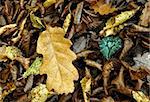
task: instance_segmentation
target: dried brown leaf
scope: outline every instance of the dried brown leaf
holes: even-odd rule
[[[124,48],[123,48],[121,53],[119,59],[122,59],[127,53],[131,48],[133,45],[133,43],[131,39],[129,38],[125,38],[124,41]]]
[[[106,5],[105,0],[99,0],[99,1],[95,3],[97,4],[92,5],[92,7],[97,14],[98,11],[100,15],[106,15],[110,13],[112,13],[118,9],[116,8],[111,6],[111,4],[107,4]]]
[[[0,36],[2,34],[7,30],[11,28],[13,28],[17,26],[16,24],[8,24],[10,25],[6,25],[2,27],[0,27]]]
[[[125,68],[121,67],[119,74],[116,78],[117,79],[114,79],[111,83],[116,85],[117,86],[117,90],[115,90],[123,94],[128,95],[130,96],[132,91],[132,89],[131,89],[126,86],[125,87],[124,80],[124,76],[123,71],[124,73],[124,69]]]
[[[102,74],[104,83],[103,81],[103,84],[104,90],[106,94],[108,94],[107,89],[107,84],[108,86],[107,82],[108,84],[109,75],[114,66],[112,61],[108,61],[110,62],[107,62],[104,64]]]
[[[101,67],[102,65],[94,61],[86,59],[87,60],[83,60],[87,63],[85,64],[96,68],[100,70],[101,72],[102,68]]]
[[[144,27],[150,26],[150,0],[148,0],[146,4],[145,3],[145,7],[142,12],[144,14],[141,15],[139,25],[146,26]]]

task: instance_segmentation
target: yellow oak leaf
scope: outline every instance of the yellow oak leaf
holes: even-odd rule
[[[43,62],[40,68],[40,74],[47,74],[47,80],[46,84],[49,91],[54,90],[56,93],[61,94],[65,93],[66,94],[70,93],[74,91],[74,83],[73,81],[78,79],[78,73],[75,67],[73,66],[72,61],[76,59],[76,56],[74,52],[70,50],[71,42],[69,39],[64,38],[65,33],[64,29],[63,29],[59,27],[48,27],[47,25],[47,30],[43,31],[40,35],[38,39],[37,46],[37,53],[42,54],[43,56]]]
[[[92,8],[95,10],[93,11],[97,13],[98,11],[100,15],[106,15],[110,13],[112,13],[118,9],[116,8],[111,6],[111,4],[106,4],[104,0],[99,0],[96,4],[92,5]]]

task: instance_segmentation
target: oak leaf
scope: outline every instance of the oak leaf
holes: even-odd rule
[[[74,85],[73,81],[78,79],[78,73],[76,69],[72,64],[72,61],[77,58],[76,57],[75,53],[70,50],[71,42],[69,39],[64,38],[65,33],[63,28],[57,27],[53,27],[55,28],[49,27],[47,27],[47,30],[43,31],[40,35],[38,39],[37,46],[37,53],[42,54],[43,56],[43,63],[40,68],[40,74],[47,74],[47,82],[46,84],[49,91],[53,90],[57,93],[60,94],[64,93],[66,94],[70,93],[74,91]]]

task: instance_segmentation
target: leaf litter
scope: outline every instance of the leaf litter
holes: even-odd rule
[[[150,70],[150,56],[149,52],[150,46],[149,41],[150,43],[150,10],[149,8],[150,0],[43,0],[1,0],[0,3],[0,76],[0,101],[3,102],[76,102],[134,102],[149,102],[150,98],[149,94],[150,86],[149,82]]]

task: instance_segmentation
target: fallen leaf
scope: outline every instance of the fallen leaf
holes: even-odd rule
[[[40,74],[47,74],[47,80],[46,84],[49,91],[50,91],[53,89],[56,93],[61,94],[65,93],[66,94],[67,94],[74,91],[74,85],[73,80],[77,80],[78,78],[78,73],[76,69],[72,64],[72,62],[75,58],[76,60],[76,55],[70,50],[71,42],[69,39],[64,38],[65,33],[63,29],[58,27],[53,27],[55,28],[49,27],[47,27],[47,30],[41,33],[38,39],[37,46],[37,53],[42,54],[43,56],[43,63],[41,67],[40,68]]]
[[[102,68],[101,67],[102,65],[94,61],[86,59],[87,60],[83,60],[87,63],[85,64],[96,68],[100,70],[101,72]]]
[[[115,54],[122,46],[122,40],[118,37],[114,37],[110,36],[112,37],[106,37],[102,39],[99,43],[100,51],[107,60],[111,58],[113,54]]]
[[[74,17],[74,24],[80,24],[80,21],[82,13],[84,2],[82,2],[78,4],[76,10]]]
[[[32,23],[33,27],[40,29],[43,27],[44,29],[44,25],[42,23],[41,19],[33,14],[32,12],[30,15],[30,19]]]
[[[30,75],[36,75],[40,73],[40,67],[42,64],[42,58],[37,57],[33,63],[31,65],[26,71],[25,73],[24,71],[23,77],[26,78]]]
[[[131,48],[133,45],[133,43],[131,39],[129,38],[124,38],[124,48],[123,48],[121,53],[119,59],[122,59],[127,53]]]
[[[49,89],[47,89],[45,84],[39,84],[39,85],[32,89],[29,95],[30,98],[31,96],[31,102],[45,102],[47,99],[49,97],[53,94],[47,90]]]
[[[100,1],[96,2],[96,4],[92,5],[93,10],[94,8],[94,12],[98,13],[97,12],[101,15],[106,15],[110,13],[112,13],[118,9],[114,7],[113,8],[111,4],[104,3],[106,2],[103,0],[98,0]]]
[[[148,52],[147,52],[142,55],[139,54],[135,57],[132,59],[135,61],[135,65],[132,67],[138,67],[142,66],[150,69],[150,53]]]
[[[66,33],[67,31],[71,21],[71,14],[69,13],[66,17],[65,22],[64,20],[63,28]]]
[[[88,69],[86,69],[86,76],[80,81],[81,85],[84,98],[84,102],[90,102],[89,97],[88,99],[87,94],[91,92],[91,77],[90,73]]]
[[[27,69],[29,65],[29,59],[22,56],[22,54],[21,50],[14,46],[9,46],[5,47],[7,46],[3,46],[1,47],[0,48],[0,52],[3,52],[1,53],[0,54],[0,61],[7,60],[7,58],[11,59],[12,60],[16,60],[20,62],[24,67],[25,68]]]
[[[149,96],[147,96],[141,91],[132,91],[133,98],[138,102],[150,102],[150,99],[147,97]]]
[[[3,87],[2,94],[0,96],[0,101],[4,99],[7,95],[13,92],[16,88],[17,87],[13,84],[15,83],[10,82],[6,84],[7,85]]]
[[[24,88],[24,92],[26,92],[32,88],[34,76],[32,75],[30,75],[27,80],[26,84]]]
[[[107,89],[109,77],[109,75],[114,66],[114,65],[113,61],[109,61],[104,64],[102,73],[103,79],[103,84],[104,90],[107,96],[108,94]]]
[[[2,34],[7,30],[11,28],[13,28],[17,26],[16,24],[8,24],[10,25],[6,25],[2,27],[0,27],[0,36]]]
[[[124,69],[125,68],[121,67],[119,74],[116,78],[117,79],[112,80],[112,82],[111,83],[116,85],[117,89],[116,91],[117,91],[123,94],[130,96],[132,91],[133,90],[127,87],[129,86],[125,86],[124,80],[124,76],[123,71],[124,73]]]
[[[87,50],[77,53],[77,56],[78,58],[83,57],[87,58],[87,57],[89,54],[95,52],[90,50]]]
[[[134,15],[139,8],[129,11],[122,12],[122,13],[117,15],[117,16],[112,17],[106,22],[106,26],[103,28],[104,29],[99,32],[101,34],[99,35],[108,36],[111,34],[107,34],[105,33],[106,31],[111,29],[122,24],[129,19],[134,16]]]
[[[150,0],[148,0],[146,4],[145,3],[145,7],[142,12],[142,16],[141,14],[139,25],[146,26],[144,27],[150,26]]]
[[[57,0],[46,0],[43,4],[44,7],[48,7],[57,2]]]

